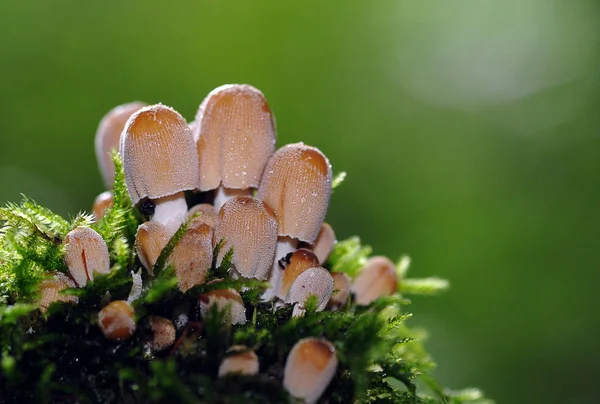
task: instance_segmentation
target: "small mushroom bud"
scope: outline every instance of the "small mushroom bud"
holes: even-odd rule
[[[379,297],[388,296],[396,292],[398,288],[398,280],[394,264],[387,257],[377,256],[369,259],[365,266],[354,280],[353,289],[356,299],[356,303],[360,305],[368,305]]]
[[[288,294],[293,283],[301,273],[311,268],[318,267],[319,265],[319,261],[316,255],[312,251],[305,249],[299,249],[294,252],[289,254],[285,259],[280,261],[286,263],[280,290],[279,289],[278,297],[285,300],[285,299]]]
[[[115,175],[115,171],[111,154],[113,150],[119,151],[121,134],[127,121],[133,113],[146,105],[141,102],[134,102],[118,106],[109,111],[102,119],[97,130],[95,138],[95,146],[96,156],[103,179],[107,189],[112,189]]]
[[[324,222],[318,235],[316,240],[313,245],[312,250],[318,258],[320,263],[324,264],[327,259],[332,251],[335,245],[336,241],[335,234],[332,228],[329,224]]]
[[[213,234],[213,229],[206,224],[201,224],[194,228],[188,228],[187,230],[173,250],[167,261],[167,265],[173,265],[178,281],[179,289],[184,292],[194,286],[204,283],[208,270],[211,268],[213,256],[213,248],[212,244]]]
[[[293,397],[304,400],[306,404],[316,403],[319,398],[326,389],[336,372],[338,361],[335,348],[330,342],[324,339],[307,338],[299,341],[295,344],[288,356],[285,366],[283,384],[286,389]]]
[[[331,310],[336,310],[343,306],[347,302],[351,289],[351,282],[349,277],[347,274],[339,272],[332,272],[331,275],[334,281],[334,291],[329,301],[328,306]]]
[[[230,325],[241,324],[245,324],[246,320],[246,312],[242,298],[235,289],[217,289],[202,295],[199,300],[200,304],[201,315],[204,317],[208,314],[212,306],[216,305],[219,311],[225,311],[225,315],[223,318],[223,322]]]
[[[60,293],[67,288],[75,288],[76,286],[74,282],[69,277],[64,274],[59,272],[55,272],[52,278],[44,280],[39,284],[40,301],[39,302],[41,311],[45,313],[51,304],[55,302],[61,302],[78,303],[78,297]]]
[[[136,326],[134,318],[134,309],[126,301],[118,300],[110,303],[101,310],[98,315],[98,322],[101,330],[107,339],[115,341],[122,341],[131,337],[135,333]]]
[[[236,197],[227,201],[219,211],[215,231],[215,243],[224,238],[224,243],[217,258],[218,266],[229,249],[233,247],[233,254],[232,263],[235,270],[243,277],[250,278],[266,279],[274,258],[277,235],[277,222],[272,212],[262,201],[249,197]]]
[[[311,295],[317,296],[317,311],[322,311],[326,306],[331,297],[333,290],[333,279],[329,272],[324,268],[320,267],[314,267],[306,270],[299,274],[295,281],[293,282],[285,301],[289,303],[298,302],[293,311],[293,316],[303,316],[306,302]]]
[[[234,196],[250,195],[250,188],[255,188],[259,185],[266,163],[275,150],[275,140],[276,134],[274,117],[263,94],[257,89],[248,85],[231,84],[218,87],[208,95],[200,106],[196,119],[197,124],[195,135],[199,160],[199,169],[200,175],[198,187],[202,192],[217,188],[215,206],[218,210],[226,200]]]
[[[94,277],[94,273],[107,274],[110,272],[110,265],[109,252],[106,243],[98,233],[92,229],[87,227],[77,227],[66,235],[64,242],[65,248],[65,262],[69,269],[69,273],[78,287],[84,287],[88,281],[93,281]]]
[[[258,373],[259,369],[259,363],[258,358],[254,351],[242,345],[235,345],[229,348],[227,355],[220,365],[218,372],[219,377],[222,377],[231,374],[254,375]]]
[[[217,211],[212,205],[208,204],[200,204],[194,206],[188,211],[187,218],[189,219],[193,217],[194,218],[190,220],[188,228],[193,228],[201,224],[206,224],[213,228],[216,226],[217,216]]]
[[[106,210],[107,209],[113,206],[113,195],[111,191],[105,191],[97,196],[95,200],[93,205],[92,212],[94,216],[96,221],[100,221],[103,217]]]
[[[186,122],[181,115],[171,108],[158,104],[152,106],[144,107],[131,116],[125,127],[121,141],[121,150],[123,157],[126,184],[133,203],[137,203],[144,198],[149,198],[155,205],[153,220],[165,225],[170,235],[173,235],[184,220],[188,210],[183,191],[195,189],[198,179],[198,158],[194,141]]]
[[[135,248],[142,265],[146,268],[150,275],[153,275],[153,268],[162,251],[170,240],[170,236],[165,226],[160,223],[152,221],[144,223],[138,227],[135,243]]]
[[[151,343],[151,347],[154,351],[159,352],[164,350],[172,345],[175,341],[176,335],[176,331],[175,327],[171,321],[166,318],[159,316],[153,316],[150,321],[150,326],[153,334],[153,338]]]

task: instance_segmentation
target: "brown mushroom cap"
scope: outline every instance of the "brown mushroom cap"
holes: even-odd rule
[[[308,404],[316,402],[326,389],[328,385],[331,381],[337,369],[338,360],[334,346],[328,341],[324,339],[310,338],[305,338],[296,343],[289,354],[285,365],[283,385],[291,396],[305,400]]]
[[[328,223],[324,222],[314,243],[312,250],[318,258],[320,263],[324,264],[327,259],[335,246],[336,240],[335,234],[332,228]]]
[[[147,104],[140,102],[132,102],[115,107],[109,111],[101,120],[95,136],[95,146],[96,156],[105,185],[108,189],[112,189],[115,175],[115,171],[111,154],[113,150],[119,151],[121,135],[127,121],[131,115]]]
[[[221,183],[225,188],[244,189],[258,186],[266,163],[275,150],[275,123],[273,115],[263,94],[257,89],[248,85],[231,84],[219,87],[212,91],[201,104],[196,119],[196,134],[200,176],[198,186],[201,191],[216,189]]]
[[[137,203],[144,198],[157,199],[195,188],[198,180],[198,158],[192,135],[186,122],[180,114],[171,108],[160,104],[141,108],[129,119],[125,127],[121,141],[121,150],[123,158],[126,184],[133,203]]]
[[[218,375],[222,377],[229,374],[256,375],[259,370],[259,362],[256,353],[245,346],[241,345],[233,345],[228,350],[228,354],[222,362],[219,368]]]
[[[336,272],[332,272],[331,275],[334,281],[334,291],[328,303],[328,307],[335,310],[343,306],[347,302],[351,289],[351,281],[349,277],[346,273]]]
[[[223,317],[223,322],[230,325],[241,324],[245,324],[246,320],[246,310],[242,299],[239,293],[234,289],[217,289],[202,295],[199,300],[200,304],[200,310],[203,317],[205,317],[209,312],[211,307],[215,304],[220,311],[228,310],[227,314]]]
[[[388,296],[396,292],[398,288],[398,279],[394,263],[386,257],[380,256],[376,256],[369,259],[365,266],[354,280],[352,289],[355,294],[357,304],[362,305],[367,305],[378,298],[384,296]]]
[[[64,302],[77,303],[78,299],[76,296],[63,294],[61,293],[64,289],[77,287],[75,284],[70,278],[64,274],[59,272],[55,272],[52,278],[44,280],[39,284],[39,289],[40,299],[39,303],[42,312],[46,312],[50,305],[55,302]]]
[[[105,210],[113,206],[113,195],[111,191],[105,191],[97,196],[95,200],[93,205],[92,212],[94,216],[96,221],[100,221],[104,215]]]
[[[132,336],[135,331],[136,327],[134,319],[134,309],[126,301],[118,300],[110,303],[101,310],[98,315],[98,322],[101,330],[105,336],[107,338],[114,341],[122,341]]]
[[[301,273],[311,268],[318,267],[319,265],[319,261],[316,255],[312,251],[305,249],[299,249],[289,255],[289,262],[285,268],[278,296],[283,299],[287,296],[293,283]]]
[[[232,263],[238,273],[247,278],[266,279],[273,262],[277,240],[277,222],[271,210],[260,200],[248,197],[234,197],[225,203],[218,214],[214,238],[215,242],[225,239],[216,262],[219,266],[223,257],[229,249],[233,247],[233,254]]]
[[[217,211],[212,205],[204,203],[205,204],[196,205],[190,208],[187,215],[188,219],[192,217],[197,214],[199,215],[191,220],[188,226],[190,228],[196,227],[201,224],[206,224],[213,228],[215,227],[217,219]]]
[[[278,220],[279,228],[279,236],[288,236],[309,243],[313,243],[320,231],[329,203],[331,191],[331,167],[326,157],[316,148],[297,143],[288,145],[279,149],[267,164],[258,191],[258,198],[262,200],[273,209]]]
[[[166,263],[173,266],[178,280],[179,289],[184,292],[194,286],[204,283],[208,270],[211,268],[213,256],[213,248],[212,244],[213,234],[213,229],[209,226],[205,224],[201,224],[193,228],[188,228],[187,230],[173,250]]]
[[[153,316],[150,320],[150,326],[153,333],[153,337],[151,345],[153,350],[158,352],[164,350],[169,347],[174,343],[176,336],[176,331],[175,327],[172,322],[168,319],[160,316]]]
[[[78,227],[68,233],[64,240],[65,250],[65,261],[69,269],[69,273],[76,283],[78,287],[84,287],[88,281],[93,281],[94,277],[94,273],[107,274],[110,272],[110,263],[109,252],[106,243],[98,233],[92,229],[87,227]]]
[[[170,234],[163,224],[153,221],[149,221],[139,225],[136,236],[135,245],[136,251],[141,262],[151,275],[153,275],[153,268],[160,254],[170,239]]]

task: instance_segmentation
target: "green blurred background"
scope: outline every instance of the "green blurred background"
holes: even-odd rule
[[[414,323],[431,329],[430,349],[440,365],[436,374],[449,387],[478,386],[500,403],[590,403],[599,401],[600,351],[596,345],[600,335],[598,306],[600,197],[600,10],[594,1],[519,0],[256,2],[203,1],[183,2],[4,0],[0,6],[0,202],[19,200],[21,191],[64,215],[90,208],[93,198],[103,190],[94,155],[93,138],[99,120],[112,106],[134,100],[170,104],[191,121],[202,98],[215,86],[232,82],[252,83],[265,93],[277,118],[279,145],[302,140],[326,152],[336,171],[348,171],[347,181],[335,192],[328,217],[341,239],[358,233],[378,253],[396,258],[406,252],[413,257],[412,276],[438,275],[452,280],[453,288],[441,297],[414,300]]]

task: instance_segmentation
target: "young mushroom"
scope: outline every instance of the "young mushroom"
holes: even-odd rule
[[[278,240],[275,258],[270,278],[271,288],[265,294],[264,298],[269,299],[278,290],[281,279],[282,273],[277,262],[288,254],[296,249],[299,241],[312,244],[318,236],[327,211],[331,193],[331,167],[328,160],[317,148],[298,143],[288,145],[279,149],[267,163],[258,191],[258,198],[264,201],[274,212],[278,221]]]
[[[336,372],[338,361],[335,348],[330,342],[324,339],[310,338],[305,338],[296,343],[289,354],[285,366],[283,384],[285,388],[293,397],[304,400],[305,403],[309,404],[316,403],[328,386]]]
[[[216,224],[217,218],[217,212],[213,205],[204,203],[193,206],[188,212],[187,215],[188,220],[191,219],[189,223],[189,228],[193,228],[197,226],[202,224],[206,224],[212,228],[214,228]]]
[[[218,376],[221,377],[232,374],[251,375],[257,374],[259,370],[259,362],[256,353],[252,350],[242,345],[233,345],[228,350],[227,355],[220,365],[218,372]]]
[[[217,189],[214,205],[218,211],[226,200],[235,195],[251,195],[251,188],[258,187],[264,169],[270,156],[274,153],[276,133],[274,117],[263,94],[257,89],[249,85],[231,84],[216,88],[207,96],[200,106],[196,119],[197,123],[194,136],[197,143],[200,176],[198,186],[201,191]]]
[[[223,205],[218,214],[214,238],[215,242],[224,240],[217,259],[218,266],[229,249],[233,248],[232,266],[237,273],[246,278],[266,279],[274,258],[277,235],[277,222],[271,210],[262,201],[249,197],[238,196],[229,200]]]
[[[331,275],[334,281],[334,291],[329,301],[328,306],[331,310],[337,310],[346,304],[351,290],[351,281],[349,277],[346,273],[337,272],[333,272]]]
[[[119,151],[121,135],[127,121],[131,115],[147,104],[140,102],[132,102],[115,107],[109,111],[101,120],[95,136],[95,150],[98,163],[105,185],[107,189],[112,189],[115,175],[115,170],[111,154],[113,150]]]
[[[135,241],[135,249],[142,264],[146,269],[150,275],[153,275],[153,268],[162,251],[167,244],[170,238],[170,235],[165,226],[160,223],[151,221],[141,224],[138,228]]]
[[[388,296],[396,292],[398,288],[398,279],[394,263],[387,258],[382,256],[376,256],[369,259],[365,266],[354,280],[352,288],[358,305],[367,305],[382,296]]]
[[[312,251],[305,249],[299,249],[294,252],[287,255],[284,259],[280,260],[279,264],[284,267],[284,271],[280,288],[277,294],[280,299],[286,300],[291,287],[294,282],[301,273],[311,268],[318,267],[319,265],[319,261],[316,255]]]
[[[51,278],[41,281],[39,285],[39,292],[40,298],[39,303],[41,311],[45,313],[51,304],[55,302],[61,302],[78,303],[78,297],[61,293],[64,290],[68,288],[75,288],[76,286],[74,282],[69,277],[64,274],[56,271]]]
[[[187,123],[180,114],[171,108],[160,104],[151,106],[144,107],[131,116],[126,125],[121,140],[121,152],[123,157],[126,185],[133,203],[136,204],[145,198],[149,198],[155,206],[152,220],[164,224],[171,236],[184,221],[188,210],[183,191],[195,189],[198,179],[198,158],[193,138]]]
[[[65,247],[65,261],[71,277],[75,282],[78,287],[85,287],[88,281],[93,281],[95,273],[102,274],[108,274],[110,271],[110,261],[108,248],[105,242],[99,234],[91,228],[85,227],[77,227],[66,235],[63,243]]]
[[[101,330],[107,339],[115,341],[122,341],[131,337],[135,333],[136,325],[134,318],[134,310],[132,306],[125,301],[121,300],[117,300],[110,303],[101,310],[98,315],[98,323]]]
[[[314,267],[301,272],[292,284],[285,301],[289,303],[296,303],[293,310],[292,316],[296,317],[304,315],[306,302],[311,295],[317,296],[317,311],[322,311],[326,306],[332,295],[334,282],[332,277],[326,269],[321,267]]]
[[[231,325],[242,324],[246,324],[246,310],[242,299],[239,293],[234,289],[216,289],[201,295],[199,299],[200,309],[202,317],[206,317],[214,305],[216,306],[219,311],[224,311],[223,323]]]
[[[207,272],[211,268],[213,256],[213,248],[212,244],[213,236],[213,229],[206,224],[201,224],[193,228],[188,228],[178,243],[174,248],[167,260],[167,265],[173,265],[178,282],[179,289],[184,292],[196,285],[204,283],[206,278]]]
[[[107,209],[113,206],[113,195],[111,191],[105,191],[98,195],[95,200],[93,205],[92,212],[96,221],[100,221],[103,217],[106,210]]]
[[[311,249],[315,254],[318,258],[320,263],[324,264],[327,259],[335,246],[336,240],[335,234],[332,228],[328,223],[324,222],[314,243]]]
[[[153,336],[151,344],[151,347],[154,351],[159,352],[164,350],[171,346],[175,341],[176,335],[176,331],[175,327],[172,322],[168,319],[160,316],[152,316],[150,320],[150,326]]]

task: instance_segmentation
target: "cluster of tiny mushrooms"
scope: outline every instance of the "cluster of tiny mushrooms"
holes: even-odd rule
[[[126,185],[132,202],[152,218],[138,227],[135,248],[140,262],[150,275],[161,252],[180,226],[187,220],[187,230],[168,258],[167,264],[173,266],[180,290],[185,291],[204,282],[212,263],[215,244],[222,240],[217,266],[229,249],[234,248],[230,276],[268,280],[270,287],[263,293],[263,300],[293,305],[293,316],[303,316],[305,303],[311,294],[317,297],[318,310],[337,310],[347,304],[352,293],[355,304],[366,305],[379,297],[392,294],[397,290],[398,281],[394,264],[385,257],[372,257],[353,281],[344,273],[330,272],[322,266],[336,244],[334,231],[324,220],[330,199],[332,184],[332,172],[328,159],[319,149],[300,143],[286,145],[277,150],[275,120],[263,94],[253,86],[233,84],[215,88],[201,103],[195,121],[188,123],[176,110],[161,104],[149,105],[139,102],[124,104],[109,111],[101,121],[95,137],[96,154],[106,187],[111,190],[115,174],[111,153],[117,149],[123,161]],[[60,293],[64,288],[83,287],[97,274],[109,274],[110,262],[107,245],[99,234],[89,227],[77,227],[64,238],[67,274],[57,273],[40,286],[42,311],[55,301],[77,302],[77,297]],[[309,402],[316,402],[331,380],[337,368],[337,355],[333,344],[322,338],[306,338],[297,342],[288,355],[282,383],[291,395]],[[134,286],[128,301],[120,300],[110,302],[98,312],[98,325],[108,340],[121,341],[135,334],[136,324],[132,302],[139,295],[141,277],[134,275]],[[233,288],[208,292],[199,299],[198,306],[203,316],[213,304],[229,313],[223,318],[230,326],[247,322],[247,313],[240,294]],[[259,372],[259,359],[254,351],[244,346],[233,346],[219,368],[219,376],[236,373],[253,375]],[[149,322],[153,338],[149,345],[156,352],[174,345],[178,330],[171,320],[154,315]],[[214,194],[213,203],[187,207],[184,191]],[[93,207],[93,213],[98,221],[112,202],[112,191],[106,191],[98,196]]]

